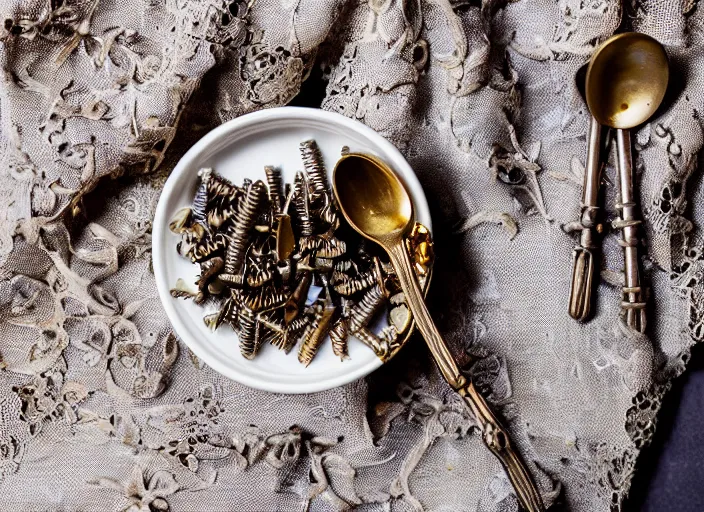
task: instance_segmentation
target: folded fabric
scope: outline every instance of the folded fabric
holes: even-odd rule
[[[164,0],[9,0],[0,5],[0,195],[0,490],[5,508],[15,510],[337,510],[518,510],[515,494],[500,465],[482,443],[476,423],[440,377],[422,344],[411,342],[396,359],[365,380],[315,395],[280,396],[253,390],[226,379],[203,365],[174,335],[158,300],[151,267],[151,220],[164,179],[187,148],[214,126],[248,112],[291,103],[313,105],[361,120],[397,145],[417,172],[431,202],[437,258],[428,304],[456,356],[471,355],[475,363],[466,369],[502,416],[540,487],[545,502],[584,512],[621,509],[640,451],[651,439],[660,405],[672,378],[684,371],[692,344],[704,338],[704,261],[699,227],[704,223],[697,156],[703,142],[700,113],[704,107],[704,15],[695,0],[466,2],[443,0],[298,1]],[[620,318],[622,256],[617,233],[606,233],[596,318],[578,325],[567,314],[574,222],[579,214],[588,113],[573,78],[597,45],[617,30],[644,31],[665,44],[672,63],[672,102],[633,135],[639,195],[648,246],[643,261],[651,292],[648,335],[632,332]],[[617,189],[613,164],[605,168],[606,205],[615,205]]]

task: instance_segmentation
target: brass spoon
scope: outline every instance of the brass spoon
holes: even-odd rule
[[[586,79],[586,97],[588,106],[595,119],[602,124],[616,129],[619,179],[620,185],[622,218],[613,225],[618,228],[623,228],[623,237],[625,285],[623,289],[624,299],[621,306],[626,310],[626,320],[629,326],[641,332],[645,331],[646,324],[645,309],[645,297],[641,286],[638,262],[638,223],[633,185],[630,129],[645,122],[655,113],[666,94],[669,75],[669,68],[667,56],[661,44],[651,37],[640,33],[623,33],[610,38],[601,45],[591,58]]]
[[[572,276],[569,303],[569,313],[571,317],[579,321],[585,321],[592,315],[592,308],[597,250],[596,238],[602,230],[598,200],[603,162],[600,156],[602,141],[602,126],[594,116],[590,116],[590,123],[587,135],[587,145],[582,196],[580,222],[582,226],[580,241],[573,251]],[[586,65],[577,73],[576,80],[580,94],[584,97],[584,84],[587,66]]]
[[[412,201],[406,189],[392,170],[383,162],[372,155],[357,153],[347,153],[337,162],[333,177],[333,189],[341,211],[351,226],[364,237],[379,244],[388,254],[395,270],[413,317],[445,379],[464,399],[482,427],[484,442],[503,464],[525,511],[534,512],[545,510],[541,498],[524,463],[512,447],[508,435],[473,384],[462,375],[454,359],[431,318],[404,242],[406,236],[414,224],[414,210]]]

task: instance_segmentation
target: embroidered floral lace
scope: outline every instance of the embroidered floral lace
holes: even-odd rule
[[[245,113],[292,102],[303,86],[310,98],[320,92],[321,107],[364,122],[398,145],[418,173],[432,205],[438,258],[429,304],[456,356],[471,355],[476,362],[467,369],[503,416],[547,503],[564,503],[568,511],[618,511],[629,488],[639,451],[653,436],[658,408],[672,378],[685,370],[690,346],[704,337],[704,191],[696,172],[703,139],[701,113],[704,106],[704,15],[696,0],[520,0],[279,0],[2,0],[0,7],[0,492],[3,510],[338,510],[387,511],[428,510],[515,511],[519,505],[498,462],[483,445],[476,424],[438,374],[420,340],[413,340],[398,358],[365,380],[314,395],[284,396],[255,391],[221,377],[200,362],[173,334],[158,299],[151,267],[151,218],[165,178],[189,146],[214,126]],[[670,105],[634,134],[636,171],[647,244],[644,270],[651,290],[648,336],[631,332],[619,317],[622,259],[616,230],[606,230],[596,318],[583,326],[568,318],[567,309],[574,221],[578,220],[588,115],[574,78],[598,44],[618,29],[644,31],[664,43],[671,58],[674,93]],[[605,171],[607,216],[614,219],[617,188],[612,164]]]

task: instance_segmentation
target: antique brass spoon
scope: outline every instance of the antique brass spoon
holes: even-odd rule
[[[644,123],[655,113],[666,94],[669,76],[669,68],[667,56],[661,44],[651,37],[640,33],[623,33],[610,38],[601,45],[591,58],[586,79],[586,97],[588,106],[593,116],[599,123],[616,129],[617,146],[622,218],[614,223],[615,227],[623,229],[623,238],[625,285],[623,289],[624,299],[621,306],[626,310],[626,321],[633,329],[644,332],[646,326],[645,307],[645,296],[641,287],[638,262],[638,223],[633,183],[630,129]]]
[[[383,162],[372,155],[357,153],[347,153],[337,162],[333,177],[333,189],[341,211],[351,226],[364,237],[379,244],[388,254],[419,330],[425,339],[435,360],[448,383],[462,396],[482,427],[484,442],[503,464],[525,511],[535,512],[544,510],[541,498],[524,463],[512,447],[508,435],[473,384],[462,375],[446,344],[437,329],[430,315],[404,242],[406,236],[414,224],[414,213],[413,204],[407,190],[392,170]]]
[[[592,306],[595,284],[594,276],[596,267],[597,249],[596,239],[603,229],[600,220],[600,210],[598,202],[603,162],[599,154],[603,151],[602,144],[602,126],[594,116],[590,116],[590,122],[587,134],[587,147],[582,195],[580,221],[582,227],[579,245],[574,248],[573,252],[572,275],[569,303],[569,313],[571,317],[579,321],[586,321],[592,314]],[[587,66],[585,64],[576,75],[577,87],[583,98]]]

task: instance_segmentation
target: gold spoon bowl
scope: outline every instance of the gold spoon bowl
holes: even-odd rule
[[[411,228],[414,215],[413,204],[407,191],[392,171],[382,162],[372,155],[357,153],[342,156],[335,169],[334,187],[339,203],[345,205],[344,213],[351,225],[362,235],[373,240],[380,239],[395,239],[406,234]],[[343,186],[337,187],[340,182]]]
[[[629,32],[614,36],[602,44],[592,57],[587,73],[586,82],[586,98],[592,115],[603,125],[619,129],[630,129],[643,123],[655,113],[665,95],[669,78],[668,58],[662,45],[652,37],[641,33]]]

